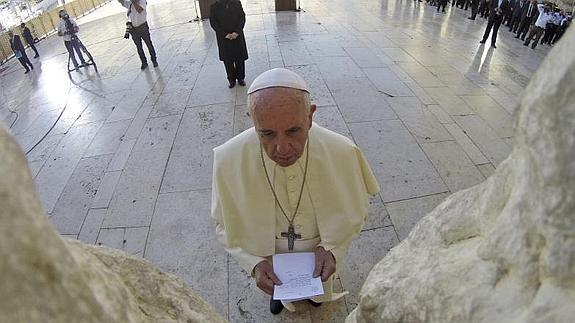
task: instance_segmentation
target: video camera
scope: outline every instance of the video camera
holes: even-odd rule
[[[132,22],[128,21],[127,23],[126,21],[126,28],[124,36],[125,39],[129,39],[131,32],[133,28],[133,26]]]

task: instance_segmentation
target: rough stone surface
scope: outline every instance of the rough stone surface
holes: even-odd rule
[[[575,29],[571,29],[544,61],[526,89],[518,110],[513,152],[485,182],[452,195],[417,223],[407,238],[393,249],[372,270],[361,291],[359,306],[347,317],[347,322],[572,322],[575,317],[575,132],[575,55]]]
[[[89,246],[73,240],[62,239],[55,231],[45,214],[37,197],[25,158],[15,140],[0,126],[0,260],[0,273],[2,280],[0,287],[0,321],[5,322],[146,322],[151,321],[220,322],[224,321],[213,309],[185,285],[182,280],[173,275],[164,273],[143,259],[127,255],[122,252],[102,247]]]

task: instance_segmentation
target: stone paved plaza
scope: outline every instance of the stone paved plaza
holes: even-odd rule
[[[61,39],[53,35],[38,44],[41,58],[34,61],[36,69],[27,76],[14,59],[0,67],[1,104],[0,119],[14,133],[26,154],[43,204],[56,229],[63,235],[89,243],[110,246],[144,258],[185,280],[192,288],[232,322],[339,322],[356,306],[358,292],[371,267],[408,234],[414,223],[451,193],[482,182],[512,150],[513,112],[529,79],[549,50],[547,46],[528,49],[502,26],[496,50],[479,45],[487,21],[466,19],[468,12],[450,6],[446,15],[421,2],[388,0],[301,0],[302,12],[274,13],[272,0],[242,0],[247,20],[245,31],[250,58],[246,63],[247,83],[271,67],[285,67],[300,73],[312,87],[312,99],[318,106],[315,122],[353,139],[364,150],[383,191],[372,199],[369,220],[341,267],[337,287],[351,292],[344,299],[315,309],[305,303],[297,304],[297,312],[272,317],[268,310],[269,300],[217,243],[210,214],[212,149],[252,125],[246,111],[246,87],[228,88],[223,65],[218,59],[214,35],[207,21],[187,22],[196,16],[192,1],[150,1],[148,19],[160,66],[141,71],[133,41],[123,39],[126,16],[123,8],[115,1],[80,20],[80,37],[95,57],[100,74],[89,68],[67,75],[65,69],[67,55]]]

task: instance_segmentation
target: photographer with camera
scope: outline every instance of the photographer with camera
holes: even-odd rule
[[[63,37],[64,43],[75,68],[82,67],[87,65],[81,52],[81,51],[76,34],[79,30],[77,23],[71,18],[65,10],[59,10],[59,16],[61,19],[58,28],[58,36]],[[82,64],[79,66],[76,60],[74,52],[75,51]]]
[[[147,68],[148,64],[142,45],[142,40],[144,41],[149,51],[151,60],[154,67],[158,66],[155,49],[154,49],[150,35],[149,28],[146,19],[147,12],[146,9],[147,4],[145,0],[118,0],[124,7],[128,8],[127,14],[129,21],[126,25],[126,33],[123,38],[129,38],[130,33],[137,48],[137,51],[142,64],[141,69]]]

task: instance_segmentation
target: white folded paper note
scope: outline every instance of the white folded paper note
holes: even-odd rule
[[[315,265],[315,253],[306,252],[304,253],[295,253],[277,254],[273,256],[273,268],[275,273],[283,284],[279,286],[274,286],[274,293],[273,297],[275,300],[294,301],[308,298],[325,294],[324,293],[321,277],[313,278],[313,273]]]

